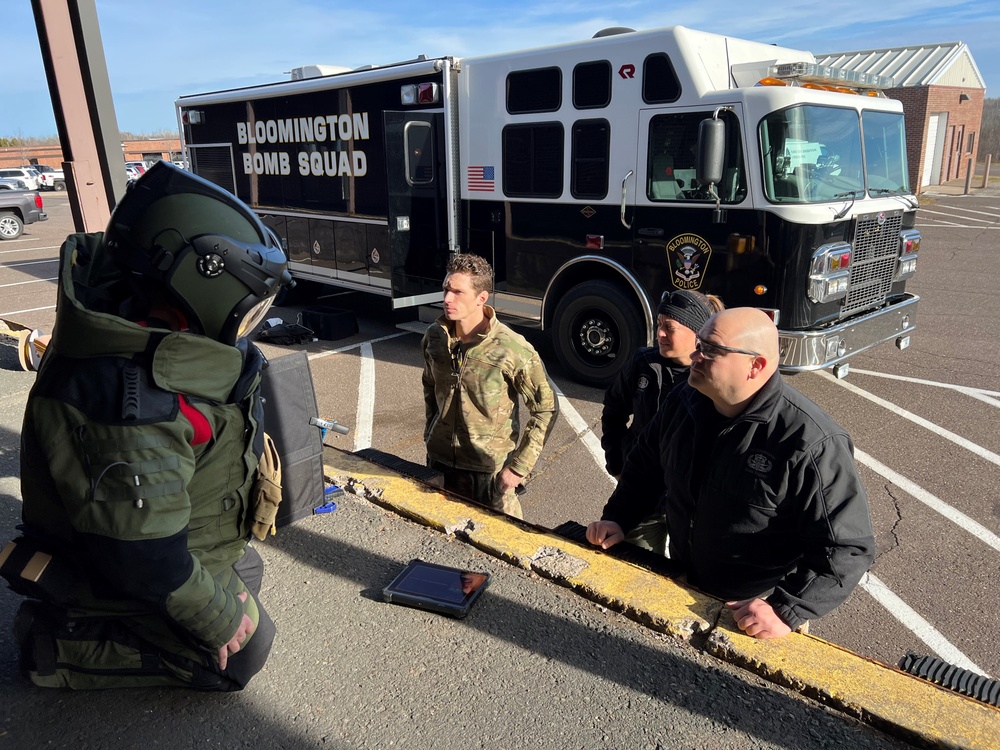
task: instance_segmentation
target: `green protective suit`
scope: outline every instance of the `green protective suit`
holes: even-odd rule
[[[143,326],[119,316],[121,300],[129,298],[120,271],[103,254],[100,234],[70,235],[61,251],[57,322],[27,404],[22,433],[21,476],[25,536],[36,539],[75,570],[68,602],[70,609],[86,615],[160,616],[171,630],[186,634],[210,654],[234,637],[245,612],[256,622],[257,608],[251,595],[243,604],[237,596],[247,588],[231,567],[244,553],[252,520],[251,495],[261,439],[259,397],[261,355],[251,345],[229,346],[199,335]]]

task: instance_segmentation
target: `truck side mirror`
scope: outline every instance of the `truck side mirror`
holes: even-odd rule
[[[722,181],[724,167],[726,134],[724,120],[717,118],[703,119],[699,124],[698,135],[698,148],[696,164],[696,174],[698,182],[703,186],[711,184],[717,185]]]

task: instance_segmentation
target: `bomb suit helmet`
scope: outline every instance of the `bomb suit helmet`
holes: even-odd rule
[[[103,242],[116,264],[132,275],[137,287],[157,291],[186,315],[194,331],[230,345],[249,333],[262,320],[280,288],[291,281],[286,258],[277,237],[247,205],[221,187],[163,160],[159,162],[134,181],[113,211]]]

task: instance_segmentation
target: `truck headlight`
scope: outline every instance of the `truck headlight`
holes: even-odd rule
[[[835,242],[820,247],[814,252],[811,262],[808,283],[808,296],[814,303],[825,303],[846,297],[850,283],[852,246],[845,242]]]
[[[903,281],[913,276],[915,272],[918,252],[921,240],[921,234],[916,230],[910,229],[900,232],[900,238],[899,257],[894,282]]]

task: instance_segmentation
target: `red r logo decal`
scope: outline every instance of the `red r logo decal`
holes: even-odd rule
[[[629,79],[634,78],[635,72],[635,66],[631,64],[626,64],[621,67],[619,71],[619,75],[624,79]]]

